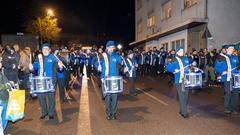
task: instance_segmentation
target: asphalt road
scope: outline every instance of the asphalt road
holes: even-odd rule
[[[104,105],[100,95],[100,90],[94,77],[93,77],[87,81],[88,87],[88,99],[81,104],[81,88],[77,87],[71,93],[73,100],[71,100],[71,104],[67,102],[62,105],[64,118],[63,123],[59,124],[56,120],[47,121],[49,120],[39,120],[40,113],[38,102],[38,100],[29,100],[26,104],[25,119],[18,122],[9,124],[5,134],[28,135],[36,135],[40,134],[53,135],[73,135],[78,134],[107,135],[239,135],[240,131],[240,115],[224,115],[223,110],[223,99],[221,95],[221,88],[213,88],[211,94],[207,92],[211,89],[205,89],[200,91],[195,95],[190,93],[188,107],[190,115],[190,119],[183,119],[178,113],[179,109],[178,108],[177,94],[174,86],[168,84],[166,78],[152,77],[146,76],[148,77],[138,77],[136,85],[138,95],[135,97],[128,96],[128,84],[124,82],[124,87],[125,89],[123,93],[119,95],[118,101],[118,111],[119,115],[117,120],[106,120]],[[78,125],[86,119],[79,111],[84,106],[90,109],[87,111],[89,118],[88,124],[83,124],[91,131],[87,133],[78,129]],[[78,82],[82,82],[80,78]]]

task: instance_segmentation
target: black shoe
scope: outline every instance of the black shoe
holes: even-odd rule
[[[54,116],[49,116],[49,119],[54,119]]]
[[[187,114],[183,115],[182,113],[182,117],[186,119],[187,118],[189,118],[189,115]]]
[[[178,113],[184,118],[189,118],[189,114],[185,114],[185,115],[180,112]]]
[[[45,119],[45,117],[49,114],[44,114],[46,115],[43,115],[39,118],[41,119]]]

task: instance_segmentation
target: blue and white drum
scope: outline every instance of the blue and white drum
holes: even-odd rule
[[[36,77],[29,77],[30,83],[30,92],[31,94],[38,93],[42,93],[55,92],[55,90],[54,86],[52,82],[52,78],[50,77],[38,76],[34,76]]]
[[[202,73],[186,73],[184,77],[184,86],[187,88],[194,88],[199,87],[197,88],[202,88]]]
[[[102,81],[103,89],[103,93],[106,94],[110,94],[119,93],[123,92],[123,81],[122,76],[110,76],[112,77],[107,77],[103,78],[103,83]]]
[[[238,89],[240,88],[240,74],[234,74],[233,77],[233,88]]]

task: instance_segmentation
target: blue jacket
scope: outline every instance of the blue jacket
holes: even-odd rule
[[[174,73],[175,71],[175,69],[180,69],[179,63],[178,62],[176,58],[174,58],[174,60],[170,63],[167,65],[166,69],[169,73],[170,72]],[[185,67],[188,65],[189,65],[189,62],[188,57],[184,56],[181,58],[184,68]],[[180,72],[178,72],[174,74],[175,82],[175,84],[179,84],[180,74]],[[188,69],[186,68],[185,68],[184,73],[188,73]]]
[[[165,61],[167,56],[167,52],[165,51],[161,52],[160,51],[159,56],[160,64],[163,65],[165,64]]]
[[[51,77],[54,85],[55,83],[56,85],[57,75],[58,66],[57,64],[57,60],[53,54],[49,54],[48,56],[43,56],[43,62],[44,70],[43,72],[44,76]],[[40,73],[40,66],[38,58],[38,56],[36,60],[33,64],[34,71],[38,71],[38,76]]]
[[[78,58],[78,55],[74,53],[74,54],[73,53],[70,55],[70,65],[74,66],[73,65],[77,65],[79,63],[79,58]],[[75,55],[74,55],[75,54]]]
[[[155,66],[157,57],[157,52],[152,52],[149,56],[149,64],[153,66]]]
[[[64,78],[65,77],[65,73],[66,69],[64,67],[62,71],[59,71],[58,69],[57,74],[57,78]],[[63,57],[59,56],[58,57],[65,66],[66,66],[66,61]]]
[[[221,75],[221,80],[222,82],[227,81],[227,74],[223,75],[222,74],[223,72],[228,70],[228,68],[226,58],[220,55],[219,55],[215,63],[215,67],[214,68],[217,74],[220,75]],[[224,54],[229,57],[232,69],[235,69],[233,70],[232,70],[232,74],[237,74],[238,72],[237,67],[239,63],[238,57],[232,55]]]
[[[146,56],[146,55],[141,53],[138,57],[138,64],[142,65],[143,62],[143,66],[144,65],[146,61],[145,62]],[[142,57],[142,55],[143,55],[143,56]]]
[[[108,55],[109,65],[109,76],[117,76],[119,73],[118,64],[121,65],[123,64],[122,60],[120,56],[120,55],[115,52],[114,52],[110,54],[106,53]],[[105,76],[106,67],[105,63],[104,58],[101,58],[100,62],[102,70],[101,73],[101,78],[104,78]],[[95,64],[95,67],[97,70],[99,65],[97,61]]]
[[[126,60],[125,60],[127,65],[124,65],[124,67],[128,67],[128,71],[132,70],[133,72],[133,76],[132,77],[136,78],[136,71],[137,67],[136,66],[137,62],[135,58],[131,59],[130,58],[126,58]],[[131,77],[130,76],[129,72],[125,72],[125,76],[127,77]],[[133,67],[131,66],[128,60],[129,59],[130,59],[133,65]]]

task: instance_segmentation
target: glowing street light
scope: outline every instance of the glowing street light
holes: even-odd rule
[[[47,15],[52,16],[54,16],[54,11],[51,9],[47,9]]]
[[[119,50],[122,49],[122,45],[120,44],[118,44],[117,47]]]

